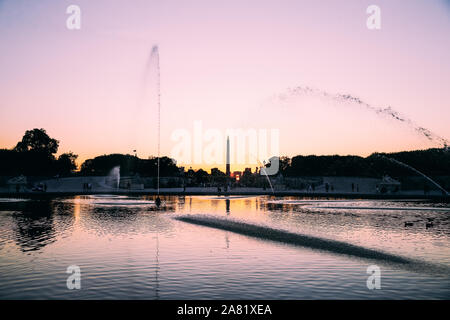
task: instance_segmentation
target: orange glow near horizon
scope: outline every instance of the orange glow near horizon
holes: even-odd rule
[[[413,130],[410,125],[379,115],[358,105],[325,100],[317,96],[286,96],[289,87],[307,86],[335,94],[350,94],[378,108],[392,108],[445,139],[449,137],[450,65],[447,58],[450,47],[448,33],[450,29],[449,6],[438,1],[431,3],[415,0],[408,1],[408,11],[399,3],[383,2],[383,26],[378,32],[366,28],[366,4],[359,1],[336,1],[325,4],[311,1],[264,2],[246,3],[232,0],[222,3],[200,0],[193,4],[138,1],[132,6],[126,1],[79,1],[83,16],[81,30],[68,30],[65,25],[67,1],[32,3],[17,1],[3,1],[0,7],[0,41],[5,44],[0,62],[0,120],[0,148],[13,148],[27,129],[44,128],[51,137],[60,140],[59,154],[71,151],[79,156],[77,164],[99,155],[115,153],[135,154],[144,159],[157,154],[157,115],[155,69],[149,60],[152,47],[157,43],[160,56],[161,112],[161,154],[176,159],[179,166],[208,169],[216,167],[225,172],[225,164],[202,161],[183,161],[171,155],[177,143],[173,140],[174,131],[185,130],[194,139],[194,122],[202,121],[204,131],[215,130],[224,136],[227,129],[279,129],[279,154],[291,157],[297,155],[352,155],[367,156],[374,152],[393,152],[442,147]],[[234,163],[232,169],[241,171],[258,164]],[[206,134],[203,143],[208,145]]]

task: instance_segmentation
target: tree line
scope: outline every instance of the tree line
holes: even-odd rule
[[[101,176],[107,175],[113,167],[120,166],[121,175],[137,175],[151,177],[157,176],[157,166],[158,158],[141,159],[132,155],[114,154],[97,156],[82,163],[78,172],[77,169],[76,160],[78,156],[72,152],[64,153],[56,157],[59,145],[59,141],[48,136],[44,129],[33,129],[25,132],[21,141],[12,149],[0,149],[0,176],[14,176],[22,174],[28,176],[68,176],[72,175]],[[411,170],[388,160],[390,158],[400,161],[430,176],[450,176],[450,151],[446,148],[432,148],[432,149],[391,153],[374,153],[367,157],[330,155],[331,156],[299,155],[290,158],[281,156],[279,173],[286,177],[315,176],[343,176],[380,177],[386,174],[397,178],[416,175]],[[160,177],[170,177],[182,175],[193,176],[195,180],[204,181],[213,179],[221,181],[225,179],[225,174],[216,168],[212,169],[210,174],[201,169],[195,171],[191,169],[186,172],[176,165],[176,161],[167,157],[160,157]],[[242,175],[247,179],[252,179],[252,173],[247,169]]]
[[[367,157],[363,157],[350,155],[346,156],[333,155],[329,156],[317,156],[313,155],[305,156],[299,155],[291,158],[283,157],[280,158],[280,172],[285,176],[348,176],[371,177],[379,177],[386,174],[395,177],[402,177],[416,175],[411,170],[389,160],[393,159],[411,166],[427,175],[434,176],[450,176],[450,151],[444,148],[431,148],[433,149],[400,152],[392,153],[374,153]]]

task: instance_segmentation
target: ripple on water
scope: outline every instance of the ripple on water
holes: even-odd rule
[[[265,225],[276,229],[348,243],[404,257],[450,266],[450,220],[445,210],[407,210],[408,207],[447,208],[443,204],[385,201],[347,201],[338,203],[313,202],[309,199],[285,198],[292,203],[271,203],[271,197],[235,198],[228,203],[207,197],[165,197],[166,207],[157,209],[152,205],[116,205],[116,203],[153,202],[151,197],[102,196],[98,197],[78,196],[42,201],[29,201],[25,204],[10,206],[0,212],[0,298],[15,299],[57,298],[62,299],[127,299],[132,298],[155,299],[202,299],[206,298],[287,299],[331,298],[354,299],[406,298],[410,299],[449,298],[448,276],[436,275],[426,271],[418,272],[396,267],[382,261],[376,262],[382,270],[382,290],[371,291],[366,288],[367,266],[375,262],[355,257],[243,235],[235,232],[190,224],[172,219],[172,216],[205,213],[215,216],[239,219],[249,224]],[[67,290],[67,268],[70,264],[80,266],[82,273],[82,290]],[[313,209],[305,206],[306,201],[315,206],[404,207],[406,210]],[[433,220],[433,227],[425,230],[425,221]],[[415,221],[413,226],[404,228],[405,221]],[[104,201],[115,205],[96,205]]]

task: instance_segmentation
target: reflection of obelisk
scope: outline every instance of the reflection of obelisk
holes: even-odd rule
[[[230,177],[230,149],[229,136],[227,136],[227,142],[226,159],[226,176],[229,177]]]

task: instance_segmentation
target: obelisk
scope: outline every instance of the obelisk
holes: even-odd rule
[[[229,177],[230,177],[230,147],[229,136],[227,136],[227,142],[226,159],[226,176]]]

